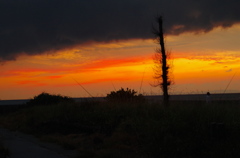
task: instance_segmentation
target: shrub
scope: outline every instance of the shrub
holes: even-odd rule
[[[43,92],[43,93],[40,94],[36,96],[27,103],[29,105],[47,105],[56,104],[64,102],[71,102],[71,103],[75,102],[72,98],[64,96],[58,95],[54,95]]]
[[[113,91],[109,94],[107,94],[106,100],[112,102],[144,102],[145,100],[144,96],[142,94],[138,94],[137,96],[137,92],[134,90],[128,89],[128,87],[125,91],[122,87],[121,89],[117,91]]]

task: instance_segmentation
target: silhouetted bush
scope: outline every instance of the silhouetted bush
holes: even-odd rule
[[[44,92],[36,96],[27,103],[29,105],[48,105],[61,103],[66,102],[71,103],[75,102],[72,98],[64,96],[58,95],[54,95],[46,93],[45,94]]]
[[[145,100],[144,96],[142,94],[138,94],[137,96],[137,92],[134,90],[128,89],[128,87],[125,91],[122,87],[121,89],[117,91],[113,91],[109,94],[107,94],[106,100],[112,102],[144,102]]]

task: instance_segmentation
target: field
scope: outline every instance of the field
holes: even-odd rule
[[[129,157],[134,158],[151,158],[160,157],[164,158],[209,157],[240,157],[240,104],[238,100],[214,100],[210,103],[206,104],[205,100],[172,100],[169,107],[165,107],[159,103],[151,103],[147,101],[142,103],[132,102],[124,102],[120,103],[112,102],[100,102],[88,100],[84,102],[62,103],[47,105],[29,106],[6,109],[2,106],[0,121],[1,126],[13,130],[17,130],[34,135],[43,141],[53,142],[61,145],[69,149],[74,149],[79,151],[79,158],[85,157],[105,158],[110,157],[121,158],[125,158]]]

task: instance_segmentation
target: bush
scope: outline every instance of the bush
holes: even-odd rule
[[[106,100],[112,102],[144,102],[145,100],[144,96],[142,94],[138,94],[137,96],[137,92],[134,90],[128,89],[128,87],[125,91],[122,87],[121,89],[117,91],[113,91],[109,94],[107,94]]]
[[[36,96],[27,103],[29,105],[47,105],[56,104],[64,102],[72,102],[70,103],[76,102],[73,99],[65,96],[57,95],[53,95],[46,93],[44,93],[44,92]]]

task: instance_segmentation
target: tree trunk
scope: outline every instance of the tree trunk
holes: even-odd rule
[[[169,101],[168,86],[170,85],[168,81],[168,70],[169,68],[167,64],[167,56],[165,51],[164,38],[162,25],[163,21],[162,23],[162,17],[160,17],[158,18],[159,28],[159,43],[161,48],[162,60],[161,58],[162,62],[162,83],[161,87],[162,85],[163,95],[163,101],[165,106],[168,106],[169,105]]]

